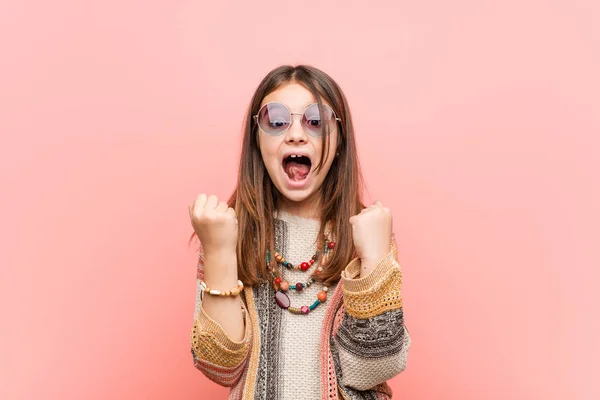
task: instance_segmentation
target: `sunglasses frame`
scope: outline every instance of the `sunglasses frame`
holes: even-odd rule
[[[274,101],[272,102],[266,103],[262,106],[261,106],[256,115],[253,115],[253,119],[255,120],[258,127],[264,133],[269,136],[279,136],[287,132],[290,128],[294,122],[293,115],[299,115],[303,117],[307,109],[315,105],[318,105],[318,103],[312,103],[307,106],[302,113],[292,113],[285,103]],[[270,134],[263,130],[258,120],[261,110],[270,104],[279,104],[286,108],[290,116],[291,121],[287,128],[279,133],[275,134]],[[324,103],[321,104],[326,107],[330,109],[334,117],[334,121],[341,121],[341,118],[338,117],[332,107]],[[308,131],[306,126],[303,124],[301,124],[305,132],[311,136],[316,137],[322,137],[322,135],[316,135]],[[337,123],[336,126],[337,129]]]

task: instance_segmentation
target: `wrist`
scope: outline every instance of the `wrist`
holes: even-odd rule
[[[387,253],[380,255],[371,255],[359,257],[361,261],[360,276],[363,277],[367,276],[380,262],[384,258]]]
[[[375,265],[376,264],[385,257],[386,254],[383,254],[379,255],[371,255],[358,257],[361,259],[361,263],[366,264],[371,264]]]
[[[237,256],[235,250],[228,250],[222,249],[218,251],[210,251],[205,253],[204,258],[204,279],[209,286],[231,286],[237,284],[238,279],[237,262]]]
[[[365,259],[361,258],[360,269],[360,277],[364,277],[368,275],[375,267],[377,264],[377,262],[372,260],[373,259]]]
[[[205,247],[202,249],[204,254],[204,260],[214,260],[216,261],[221,260],[229,260],[233,258],[237,257],[236,247],[226,247],[220,246],[222,247]]]

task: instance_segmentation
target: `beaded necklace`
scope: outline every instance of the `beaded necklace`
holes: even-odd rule
[[[276,262],[276,267],[272,269],[271,273],[273,277],[273,285],[276,291],[275,296],[275,301],[278,306],[295,314],[307,314],[319,305],[327,300],[327,296],[328,286],[324,285],[322,291],[318,293],[316,301],[309,306],[305,304],[299,308],[291,306],[291,301],[286,293],[289,289],[300,293],[304,288],[310,287],[316,280],[312,275],[306,283],[298,282],[294,285],[290,285],[285,279],[282,279],[279,269],[279,265],[292,269],[306,271],[315,263],[319,255],[318,250],[309,261],[295,266],[287,261],[277,250],[274,254]],[[328,254],[335,246],[334,242],[330,241],[325,237],[323,256],[321,264],[316,270],[315,275],[323,272],[323,267],[326,263]],[[266,258],[267,267],[270,264],[271,256],[267,251]]]

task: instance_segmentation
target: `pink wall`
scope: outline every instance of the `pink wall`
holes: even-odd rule
[[[1,282],[0,399],[223,399],[226,393],[193,369],[188,342],[194,304],[194,252],[186,246],[190,230],[186,206],[202,190],[226,197],[233,188],[242,114],[255,86],[267,71],[282,63],[309,63],[328,71],[345,89],[355,116],[362,162],[372,199],[380,199],[393,209],[404,269],[406,318],[414,340],[407,371],[391,383],[399,399],[600,399],[596,366],[600,357],[598,312],[600,124],[600,4],[595,0],[481,2],[473,0],[401,2],[321,1],[324,19],[315,13],[317,2],[258,2],[132,1],[58,1],[4,1],[0,3],[0,185]]]

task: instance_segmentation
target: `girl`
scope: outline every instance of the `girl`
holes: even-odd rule
[[[327,74],[313,67],[300,65],[277,67],[263,79],[252,98],[246,118],[237,187],[227,204],[213,196],[199,195],[189,209],[192,226],[201,244],[197,277],[197,296],[191,343],[194,365],[214,382],[231,388],[229,399],[389,399],[393,395],[386,381],[405,369],[410,338],[404,324],[401,293],[402,272],[398,264],[390,210],[377,201],[366,209],[361,202],[361,178],[350,111],[345,97],[340,88]]]

